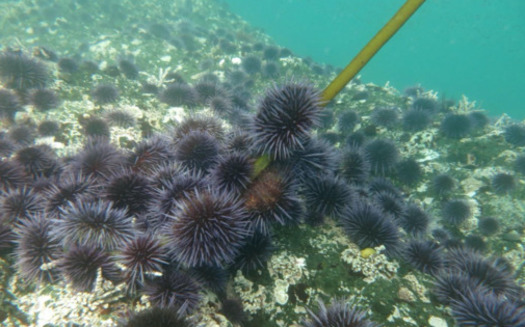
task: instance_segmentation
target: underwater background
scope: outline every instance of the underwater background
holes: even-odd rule
[[[462,1],[444,0],[440,1],[427,1],[361,72],[364,81],[382,84],[388,81],[396,88],[402,89],[417,83],[437,91],[442,95],[457,99],[463,94],[473,99],[492,116],[506,113],[515,119],[525,119],[525,111],[523,101],[525,62],[525,5],[524,1],[468,0]],[[309,56],[318,62],[343,68],[350,60],[387,21],[405,1],[401,0],[353,1],[330,0],[326,1],[280,0],[259,1],[226,0],[232,11],[240,15],[253,25],[261,28],[282,45],[288,47],[301,56]]]
[[[262,31],[255,19],[237,15],[225,1],[201,0],[103,0],[0,1],[0,323],[6,326],[242,326],[246,327],[393,326],[525,326],[525,124],[487,107],[483,95],[473,96],[460,85],[446,93],[437,86],[426,62],[416,64],[421,75],[411,78],[376,58],[329,103],[321,102],[320,94],[357,50],[341,56],[342,64],[327,62],[335,50],[318,55],[281,40],[280,35]],[[397,8],[392,3],[376,11],[382,22],[367,22],[370,36],[353,35],[365,42]],[[379,55],[400,55],[412,48],[389,43]],[[393,40],[403,40],[419,21],[411,19]],[[296,2],[283,2],[265,16],[269,22],[281,6]],[[428,15],[430,1],[412,19]],[[388,82],[398,77],[407,78],[406,86]],[[400,72],[382,72],[388,65]],[[355,12],[371,10],[359,5]]]

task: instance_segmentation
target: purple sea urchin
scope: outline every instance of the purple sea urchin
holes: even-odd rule
[[[512,192],[516,187],[517,186],[517,182],[514,176],[510,174],[506,173],[498,173],[492,177],[492,179],[491,183],[495,193],[500,194],[506,194]]]
[[[105,198],[113,203],[113,207],[127,211],[130,216],[137,215],[144,213],[153,195],[153,189],[150,180],[143,175],[138,173],[128,172],[122,172],[109,180],[104,192]]]
[[[59,105],[60,101],[59,99],[53,91],[46,89],[37,89],[32,92],[30,96],[30,101],[33,106],[40,111],[47,111],[55,108]]]
[[[58,278],[56,269],[45,266],[51,263],[59,257],[61,251],[61,247],[58,241],[51,238],[52,223],[44,214],[35,214],[20,220],[16,228],[17,237],[16,242],[17,246],[15,251],[17,268],[21,276],[28,281],[35,282],[52,282]]]
[[[393,254],[398,251],[400,241],[398,229],[394,222],[379,209],[368,204],[360,204],[348,209],[341,219],[341,223],[345,231],[352,241],[356,243],[360,248],[375,247],[381,245],[385,246],[387,253]]]
[[[464,137],[468,136],[472,129],[472,123],[468,116],[463,114],[450,114],[445,117],[441,123],[440,129],[441,133],[447,137],[455,139],[460,139]]]
[[[60,214],[61,210],[66,208],[68,202],[74,202],[81,198],[85,201],[93,199],[99,190],[99,188],[93,179],[91,178],[80,175],[70,174],[63,176],[57,181],[49,186],[49,188],[43,193],[46,200],[45,208],[50,217],[56,217]]]
[[[9,51],[0,54],[0,79],[4,82],[7,87],[19,90],[25,90],[35,88],[43,88],[46,84],[49,78],[47,69],[44,64],[34,59],[27,56],[21,52]]]
[[[235,259],[233,266],[235,269],[239,269],[245,273],[253,272],[254,271],[265,268],[267,260],[271,257],[272,253],[275,249],[272,243],[272,240],[270,236],[259,233],[256,233],[246,240],[246,244],[241,247],[239,253]]]
[[[183,319],[178,312],[168,307],[160,307],[154,306],[154,307],[141,311],[133,315],[123,326],[126,327],[146,327],[150,326],[159,327],[189,327],[194,326]]]
[[[396,146],[392,141],[380,139],[377,139],[370,142],[364,146],[364,152],[366,157],[370,164],[372,172],[376,174],[384,175],[393,170],[397,162],[399,157],[399,153]]]
[[[422,209],[418,206],[414,204],[408,204],[404,209],[399,221],[400,226],[408,233],[412,235],[421,236],[425,234],[428,228],[430,222],[430,218],[428,214]]]
[[[194,131],[189,133],[185,136],[177,143],[175,153],[175,158],[185,167],[192,170],[207,172],[216,162],[220,151],[219,144],[213,136],[205,132]]]
[[[259,153],[268,155],[274,159],[282,160],[290,158],[293,152],[297,150],[303,149],[310,131],[317,123],[321,111],[319,93],[310,86],[293,83],[289,83],[281,87],[277,87],[269,90],[260,102],[258,106],[258,111],[254,118],[251,137],[253,141],[254,147]]]
[[[0,89],[0,118],[5,118],[9,120],[13,121],[15,116],[16,112],[21,110],[22,106],[18,97],[15,93],[9,90],[5,89]]]
[[[471,209],[469,204],[465,200],[453,199],[455,200],[450,200],[446,202],[443,206],[442,211],[442,216],[445,221],[451,224],[457,225],[460,224],[469,218],[471,214]]]
[[[525,326],[525,311],[523,306],[500,297],[492,293],[479,289],[468,291],[462,298],[451,302],[452,314],[460,327],[475,326]]]
[[[246,212],[243,208],[241,202],[235,199],[229,194],[215,192],[207,191],[195,191],[191,199],[183,201],[179,204],[179,208],[174,212],[173,221],[167,227],[167,233],[170,238],[169,246],[176,259],[186,265],[192,267],[204,265],[212,265],[219,266],[232,262],[235,258],[250,232]]]
[[[106,277],[114,277],[115,271],[108,256],[104,251],[92,246],[76,246],[76,245],[69,248],[62,258],[59,264],[59,270],[69,283],[70,282],[74,288],[80,291],[87,292],[91,291],[93,289],[99,270],[102,270],[102,276],[106,275]]]
[[[431,275],[435,275],[443,268],[443,258],[441,253],[441,249],[438,244],[431,241],[427,241],[411,240],[406,246],[403,251],[403,256],[408,263],[418,270]]]
[[[16,222],[25,219],[34,214],[43,211],[44,207],[44,203],[42,197],[31,188],[27,187],[23,187],[23,188],[11,190],[4,194],[0,198],[0,216],[4,222]]]
[[[344,299],[338,300],[334,299],[328,309],[323,302],[319,300],[319,309],[317,313],[315,313],[309,310],[309,320],[303,321],[300,326],[303,327],[328,327],[326,326],[335,327],[374,327],[379,326],[365,317],[365,312],[359,310],[352,306]]]
[[[17,151],[15,155],[14,160],[23,167],[26,173],[34,178],[43,177],[49,177],[58,170],[59,166],[55,153],[52,148],[46,145],[36,145],[34,146],[24,147]]]
[[[327,175],[310,178],[304,185],[302,192],[308,209],[312,212],[325,216],[330,216],[337,219],[341,217],[346,207],[351,206],[355,200],[355,196],[351,188],[342,180],[334,176]]]
[[[117,248],[133,238],[134,234],[131,217],[127,214],[126,210],[114,208],[111,203],[103,201],[92,201],[88,202],[80,200],[69,204],[65,209],[61,209],[61,219],[55,219],[55,227],[53,231],[53,235],[56,239],[60,239],[63,244],[71,246],[75,244],[95,248],[99,248],[111,251]]]
[[[362,184],[368,179],[370,172],[370,164],[367,158],[364,153],[360,148],[352,146],[348,146],[342,151],[341,166],[341,175],[349,182],[355,184]]]
[[[196,282],[190,277],[184,273],[176,270],[172,270],[164,272],[162,277],[156,278],[146,284],[144,291],[153,305],[163,308],[170,308],[175,310],[181,316],[187,315],[197,308],[200,298],[199,292],[200,288]]]
[[[117,87],[113,85],[109,84],[103,84],[95,87],[91,94],[94,101],[98,104],[102,105],[112,103],[117,101],[120,95],[120,93]]]
[[[166,251],[159,241],[149,234],[139,235],[130,241],[126,242],[116,259],[125,266],[124,274],[129,290],[133,293],[137,287],[143,286],[146,280],[146,275],[155,272],[160,272],[162,269],[162,265],[167,264],[166,257]]]
[[[210,172],[212,183],[215,185],[222,191],[228,192],[232,192],[236,195],[241,195],[247,188],[251,180],[253,172],[253,160],[247,156],[239,153],[234,153],[220,158],[217,164],[211,173]]]
[[[170,85],[160,93],[159,98],[160,101],[169,105],[170,106],[183,106],[192,107],[196,105],[198,97],[198,95],[194,88],[187,84],[179,83],[170,84]]]

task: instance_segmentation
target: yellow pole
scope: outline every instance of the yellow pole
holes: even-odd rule
[[[341,72],[326,88],[321,94],[322,102],[325,104],[334,98],[345,86],[367,63],[379,50],[402,26],[423,3],[426,0],[407,0],[403,6],[398,11],[353,59]]]

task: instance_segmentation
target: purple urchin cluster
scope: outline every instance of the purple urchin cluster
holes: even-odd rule
[[[368,113],[358,106],[343,108],[336,102],[323,109],[320,92],[310,84],[287,82],[269,89],[253,106],[252,95],[259,93],[259,80],[274,79],[287,67],[278,59],[293,55],[283,49],[239,41],[226,33],[217,33],[215,41],[209,40],[218,50],[243,57],[241,66],[221,68],[212,60],[198,62],[204,73],[190,77],[198,80],[191,84],[184,67],[145,82],[133,60],[121,59],[100,71],[97,63],[81,63],[66,57],[53,61],[62,77],[73,78],[96,72],[103,75],[104,84],[90,85],[93,111],[77,116],[73,127],[51,116],[40,122],[20,120],[19,113],[27,109],[49,116],[61,106],[63,90],[50,87],[47,65],[22,53],[7,51],[0,55],[0,95],[0,116],[10,128],[0,136],[0,256],[14,255],[14,264],[22,280],[39,284],[63,282],[80,291],[93,291],[100,278],[125,287],[125,300],[135,301],[144,294],[154,307],[127,324],[144,324],[144,319],[186,325],[184,317],[198,309],[205,289],[215,293],[221,303],[220,310],[232,323],[243,324],[250,320],[232,289],[239,273],[258,287],[267,281],[271,256],[289,242],[313,245],[294,236],[312,229],[302,222],[321,228],[324,222],[345,231],[347,238],[361,249],[384,246],[389,260],[399,260],[403,270],[411,269],[435,279],[433,302],[449,306],[459,325],[510,325],[523,323],[523,293],[509,264],[486,256],[489,240],[503,228],[504,217],[478,219],[481,236],[461,228],[475,213],[470,201],[450,197],[462,184],[460,172],[434,164],[433,152],[426,156],[407,144],[427,146],[440,141],[458,142],[487,127],[488,119],[482,115],[452,113],[451,104],[443,105],[420,90],[395,106],[369,105],[377,93],[355,79],[361,90],[348,89],[346,100],[378,108]],[[327,306],[320,301],[318,314],[311,311],[302,326],[376,326],[361,312],[340,299]],[[171,25],[153,24],[148,33],[195,56],[207,31],[196,29],[188,20]],[[499,194],[514,195],[520,186],[517,176],[505,173],[495,175],[487,188]],[[81,147],[60,157],[55,149],[37,139],[37,133],[63,143],[83,140]],[[140,104],[153,113],[140,115],[127,111],[133,84],[143,85]],[[524,144],[523,125],[511,123],[500,137],[518,148]],[[304,281],[287,289],[290,302],[307,301],[309,285]],[[185,119],[168,115],[156,122],[157,109],[177,112],[184,109]],[[335,70],[303,60],[312,70],[323,76]],[[513,168],[520,175],[525,171],[523,155],[518,155]],[[121,133],[126,129],[140,130],[142,137],[136,140]],[[433,223],[445,225],[431,236],[427,231]],[[436,139],[427,140],[426,128],[435,128]],[[441,207],[442,222],[435,222],[432,216]],[[470,156],[465,164],[469,169],[479,164]],[[221,117],[195,112],[199,109],[207,109]],[[427,176],[436,176],[430,184],[422,182]],[[124,78],[137,80],[128,86]],[[397,136],[410,143],[400,145]],[[106,82],[106,77],[114,77],[116,82]],[[174,125],[162,132],[165,123]],[[324,262],[317,265],[321,273]],[[224,75],[214,69],[225,69]]]

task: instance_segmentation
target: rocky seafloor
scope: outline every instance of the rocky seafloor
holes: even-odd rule
[[[258,130],[266,100],[279,92],[290,97],[283,85],[296,86],[300,90],[323,89],[336,75],[337,69],[294,55],[214,1],[36,1],[1,2],[0,120],[0,171],[0,321],[7,326],[122,326],[134,314],[157,304],[179,312],[188,323],[200,326],[308,326],[309,312],[317,312],[320,300],[341,299],[364,311],[366,318],[384,326],[455,326],[471,315],[480,318],[484,314],[460,311],[470,292],[452,300],[453,311],[434,283],[459,269],[492,299],[495,309],[504,307],[518,327],[525,323],[522,299],[525,274],[524,161],[525,127],[506,116],[490,117],[470,99],[444,99],[439,93],[419,86],[402,91],[354,79],[333,101],[308,118],[303,137],[287,148],[257,146],[270,132]],[[195,203],[208,201],[238,209],[241,224],[225,228],[231,248],[210,237],[210,252],[185,254],[187,242],[175,226]],[[82,203],[98,203],[91,209],[123,216],[121,230],[78,232],[71,218],[83,210]],[[131,242],[143,237],[164,250],[137,276],[125,256]],[[388,220],[387,235],[361,235],[353,219],[364,202]],[[237,190],[222,187],[217,167],[235,154],[243,159],[249,172]],[[193,178],[194,184],[164,212],[161,201],[173,183],[160,178]],[[159,297],[160,279],[174,272],[184,274],[194,288],[172,285]],[[85,166],[92,149],[111,158]],[[460,269],[462,256],[486,268],[476,270]],[[78,262],[71,259],[90,253],[100,262]],[[115,191],[117,182],[128,178],[134,184]],[[187,139],[196,136],[202,140],[205,151]],[[261,156],[274,162],[258,171]],[[263,245],[250,244],[254,234],[261,235]],[[414,208],[422,209],[416,222],[410,220]],[[347,193],[319,186],[324,176],[326,183]],[[72,191],[66,187],[83,184],[85,189]],[[269,215],[261,205],[271,206],[278,203]],[[371,144],[385,146],[377,154]],[[213,264],[212,272],[197,269]],[[187,154],[182,144],[194,147]],[[438,176],[452,184],[439,184]],[[420,252],[410,250],[423,243]],[[29,242],[40,237],[40,245]],[[135,186],[140,191],[126,193]]]

